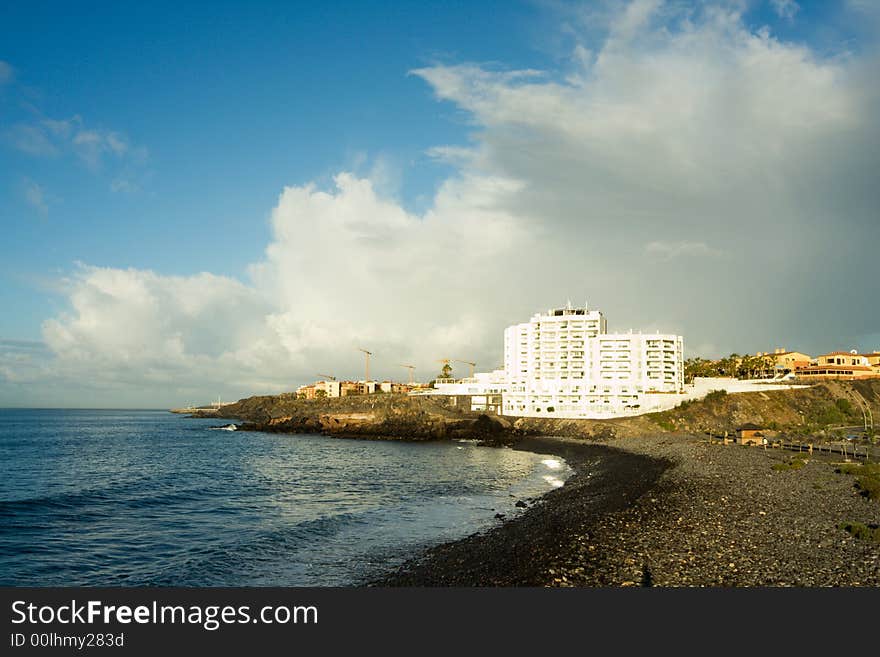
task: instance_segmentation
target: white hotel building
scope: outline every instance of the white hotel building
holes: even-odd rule
[[[607,319],[599,311],[573,307],[569,304],[566,308],[548,310],[546,314],[535,314],[529,322],[510,326],[505,330],[504,343],[506,387],[503,397],[503,415],[515,416],[567,418],[597,418],[644,412],[650,408],[674,406],[670,397],[684,392],[683,337],[669,334],[607,333]]]

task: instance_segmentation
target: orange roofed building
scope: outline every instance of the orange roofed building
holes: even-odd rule
[[[860,354],[860,355],[868,360],[869,364],[873,367],[880,367],[880,351],[874,351],[870,353]]]
[[[872,366],[871,359],[875,354],[867,355],[858,354],[855,350],[851,352],[836,351],[819,356],[815,364],[797,371],[798,376],[805,378],[823,378],[856,379],[880,376],[880,367]]]
[[[784,347],[775,349],[773,353],[765,352],[760,352],[755,355],[768,359],[771,362],[774,369],[785,373],[794,371],[803,368],[809,367],[812,359],[810,355],[795,351],[788,351]]]

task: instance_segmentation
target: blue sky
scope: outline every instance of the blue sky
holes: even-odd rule
[[[87,127],[120,132],[145,153],[141,162],[107,156],[94,172],[69,153],[36,156],[7,147],[0,152],[1,183],[0,214],[12,248],[2,260],[2,302],[23,311],[2,319],[2,335],[35,339],[50,307],[43,282],[76,260],[121,267],[141,267],[182,274],[205,270],[236,275],[258,257],[268,238],[267,213],[285,184],[327,179],[339,167],[368,167],[367,158],[383,157],[401,173],[400,195],[413,206],[432,193],[440,167],[423,154],[430,145],[466,139],[467,129],[450,108],[437,107],[423,81],[406,75],[409,69],[451,56],[478,60],[523,58],[531,7],[492,3],[397,4],[377,13],[367,2],[324,5],[320,3],[210,3],[110,3],[6,3],[0,26],[1,58],[14,67],[15,82],[2,91],[0,115],[4,127],[43,118],[60,120],[80,116]],[[41,187],[48,211],[42,212],[27,202],[25,187],[30,180]],[[111,185],[120,176],[134,189],[114,192]]]
[[[505,141],[519,137],[485,111],[484,100],[444,86],[437,72],[452,71],[476,85],[504,85],[504,80],[484,76],[525,69],[541,71],[548,90],[569,83],[583,52],[602,52],[618,18],[632,6],[625,2],[261,3],[27,3],[5,3],[0,10],[0,222],[4,239],[0,264],[0,340],[46,341],[44,322],[67,315],[86,322],[82,308],[72,314],[79,266],[187,277],[206,272],[260,288],[251,276],[279,231],[272,219],[285,186],[334,190],[334,177],[342,171],[370,181],[376,194],[422,220],[437,206],[439,189],[450,181],[493,180],[510,177],[531,184],[520,160],[496,157]],[[643,3],[652,14],[649,42],[681,30],[687,13],[698,26],[709,25],[707,7],[723,7],[746,33],[757,36],[763,29],[792,52],[807,49],[809,63],[833,66],[842,58],[864,65],[876,42],[876,15],[866,2],[803,2]],[[711,327],[702,327],[692,343],[722,352],[774,347],[731,336],[711,340]],[[677,247],[655,246],[649,252],[711,254],[724,250],[706,238],[681,238]],[[615,310],[629,322],[678,322],[654,309],[628,313],[632,297]],[[502,315],[515,320],[527,308],[547,306],[556,300],[532,293]],[[470,165],[431,152],[440,146],[466,149]],[[346,254],[330,247],[324,257],[329,267],[346,268]],[[873,335],[868,318],[841,341]],[[795,336],[816,349],[832,333]],[[553,224],[554,204],[536,213]],[[663,265],[671,276],[685,276],[672,261]],[[50,353],[61,357],[61,342],[47,341]],[[578,298],[585,283],[563,291]],[[456,67],[478,67],[480,77]],[[19,385],[13,398],[28,398]],[[796,319],[800,309],[782,309]]]

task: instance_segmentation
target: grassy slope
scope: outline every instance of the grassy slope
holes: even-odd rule
[[[836,425],[858,425],[862,423],[862,415],[858,408],[854,391],[858,391],[870,404],[880,430],[880,379],[860,382],[839,382],[833,381],[803,389],[733,394],[711,394],[706,399],[684,403],[671,410],[634,417],[609,420],[554,420],[531,418],[523,418],[516,421],[514,426],[525,431],[578,437],[603,438],[648,435],[667,432],[700,433],[708,431],[715,433],[731,432],[741,425],[749,422],[794,434],[815,434]]]
[[[706,399],[681,405],[675,409],[647,416],[658,426],[665,429],[693,432],[710,431],[718,432],[732,431],[743,424],[751,422],[768,428],[795,434],[814,434],[835,426],[862,424],[863,418],[855,392],[859,392],[869,405],[880,424],[880,380],[857,382],[831,381],[804,389],[734,394],[710,394]]]

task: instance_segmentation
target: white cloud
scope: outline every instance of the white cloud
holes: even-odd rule
[[[436,358],[492,354],[492,367],[500,356],[495,328],[485,310],[502,304],[495,291],[501,290],[504,258],[523,237],[515,219],[492,208],[495,197],[517,190],[517,184],[503,179],[457,180],[447,182],[429,213],[414,216],[377,194],[370,181],[343,173],[335,177],[335,188],[325,192],[310,185],[284,190],[272,215],[273,238],[263,261],[252,266],[249,284],[205,273],[190,277],[169,277],[146,271],[80,266],[65,283],[71,310],[44,323],[43,338],[56,357],[52,365],[55,381],[83,378],[123,385],[162,386],[165,393],[214,381],[228,391],[281,390],[327,369],[341,376],[358,376],[362,361],[361,344],[374,352],[373,373],[387,377],[406,374],[397,364],[415,362],[425,378],[437,372]],[[484,263],[488,271],[475,279],[474,263]]]
[[[115,132],[90,129],[78,129],[71,140],[73,148],[79,157],[91,168],[97,168],[106,155],[119,157],[124,156],[129,149],[127,138]]]
[[[13,126],[5,132],[6,140],[16,149],[31,156],[42,157],[53,157],[59,154],[58,148],[45,129],[41,126],[20,123]]]
[[[436,96],[465,112],[475,130],[468,145],[439,145],[430,152],[458,168],[423,214],[409,213],[368,178],[341,172],[327,191],[308,184],[285,188],[271,214],[272,237],[262,260],[251,267],[245,282],[206,274],[176,278],[147,271],[81,267],[68,280],[69,310],[43,324],[53,381],[92,380],[113,396],[132,387],[168,404],[195,391],[235,394],[288,389],[320,372],[357,377],[361,371],[360,345],[373,351],[376,376],[407,375],[396,363],[414,362],[425,379],[438,369],[437,358],[464,358],[488,369],[499,364],[502,328],[554,303],[586,298],[606,312],[613,327],[683,331],[688,344],[717,346],[720,351],[754,351],[784,342],[794,349],[820,351],[843,336],[873,336],[880,321],[875,304],[850,302],[874,297],[880,273],[875,247],[880,241],[876,172],[880,167],[880,102],[873,81],[878,64],[870,52],[822,57],[805,45],[779,41],[766,31],[751,31],[727,4],[678,13],[678,4],[637,2],[610,18],[607,36],[570,60],[577,68],[563,71],[503,71],[478,65],[434,66],[413,71],[431,85]],[[397,178],[380,165],[373,171],[384,187]]]
[[[12,146],[29,155],[38,157],[47,156],[58,156],[65,153],[73,153],[88,169],[97,170],[108,161],[142,163],[148,155],[143,147],[133,147],[127,136],[117,131],[88,127],[80,116],[76,115],[68,119],[54,119],[46,117],[39,117],[29,122],[18,123],[5,132],[7,139]]]
[[[22,192],[26,202],[44,216],[48,214],[48,205],[43,187],[31,179],[25,178],[22,182]]]
[[[114,192],[127,193],[131,193],[139,190],[139,186],[127,179],[119,177],[111,182],[111,190]]]
[[[799,4],[794,0],[771,0],[771,4],[774,10],[779,17],[791,21],[800,9]]]

